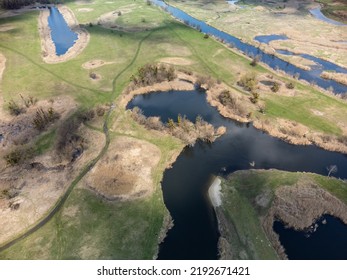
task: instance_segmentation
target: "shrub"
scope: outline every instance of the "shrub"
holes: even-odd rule
[[[9,109],[11,115],[15,115],[16,116],[24,112],[24,108],[20,107],[15,101],[11,100],[10,100],[8,105],[8,109]]]
[[[260,60],[260,56],[258,55],[257,55],[251,60],[253,61],[249,64],[254,67],[258,64]]]
[[[60,117],[60,115],[54,111],[55,110],[51,107],[46,111],[45,111],[41,108],[37,109],[35,116],[32,122],[32,123],[37,130],[44,130],[49,124],[53,122]]]
[[[207,39],[209,38],[209,35],[208,34],[204,34],[204,37],[202,38]]]
[[[168,66],[160,65],[160,66],[153,64],[146,64],[146,65],[140,68],[139,69],[137,74],[131,77],[131,81],[132,81],[134,86],[137,87],[146,86],[165,81],[171,81],[175,79],[176,78],[176,74],[174,69],[172,66]]]
[[[245,89],[245,90],[250,91],[254,91],[256,88],[257,83],[255,74],[253,73],[248,73],[244,75],[243,75],[237,83],[237,84]]]
[[[260,96],[258,92],[252,92],[252,96],[250,97],[250,101],[254,104],[256,104],[258,102],[259,96]]]
[[[286,84],[286,87],[289,89],[294,89],[295,86],[294,83],[290,82]]]
[[[102,116],[105,114],[105,109],[103,107],[99,106],[98,108],[97,106],[96,112],[97,116],[101,117]]]
[[[280,84],[278,82],[274,82],[271,88],[272,91],[274,92],[278,92],[280,88]]]
[[[89,77],[92,79],[96,79],[97,77],[96,73],[92,72],[89,74]]]
[[[21,149],[17,149],[12,151],[4,157],[5,160],[8,165],[13,166],[23,163],[25,160],[30,158],[34,156],[34,150],[31,148],[23,148]]]

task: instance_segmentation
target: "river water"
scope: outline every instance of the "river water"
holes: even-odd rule
[[[227,44],[230,44],[239,50],[251,57],[259,56],[260,60],[272,68],[282,70],[290,75],[299,75],[300,79],[316,84],[325,89],[331,88],[335,93],[344,94],[347,92],[347,86],[343,85],[331,80],[327,80],[320,77],[317,71],[307,71],[293,65],[279,58],[274,55],[268,54],[256,47],[243,42],[239,39],[231,35],[217,29],[191,16],[179,9],[171,6],[168,4],[160,0],[150,0],[156,5],[162,8],[176,18],[184,22],[188,25],[197,29],[204,33],[212,35],[217,38],[218,38]]]
[[[227,128],[227,133],[211,144],[199,142],[193,147],[186,147],[177,159],[172,168],[165,171],[162,183],[165,204],[174,220],[174,226],[160,246],[159,259],[218,259],[217,244],[219,236],[216,217],[207,195],[212,175],[226,175],[237,170],[243,170],[251,168],[250,163],[254,161],[255,168],[264,169],[273,168],[290,171],[307,171],[327,175],[326,166],[337,165],[338,171],[335,176],[347,179],[347,155],[331,152],[312,146],[297,146],[286,143],[256,129],[250,124],[242,124],[222,117],[217,110],[208,103],[204,92],[194,91],[173,91],[136,96],[127,106],[129,110],[135,106],[141,108],[146,116],[160,116],[162,121],[166,122],[169,118],[177,119],[177,114],[186,115],[192,122],[199,115],[216,127],[222,125]]]

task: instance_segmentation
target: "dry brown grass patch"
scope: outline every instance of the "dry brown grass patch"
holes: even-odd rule
[[[156,146],[145,141],[127,137],[117,137],[110,145],[107,153],[103,159],[99,161],[92,171],[88,174],[84,180],[84,186],[94,191],[103,197],[110,200],[127,200],[136,198],[146,196],[152,193],[154,189],[152,177],[152,171],[157,165],[161,156],[161,152]]]

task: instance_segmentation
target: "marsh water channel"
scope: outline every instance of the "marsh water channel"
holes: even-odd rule
[[[347,86],[341,84],[335,81],[322,78],[320,76],[321,71],[316,71],[304,70],[287,62],[272,54],[268,54],[256,47],[243,42],[239,39],[231,35],[209,25],[191,16],[179,9],[171,6],[165,2],[160,0],[150,0],[156,5],[162,8],[176,18],[182,21],[188,25],[197,29],[204,33],[212,35],[227,44],[229,44],[251,57],[255,57],[258,56],[262,62],[274,69],[278,69],[283,71],[290,75],[299,75],[299,78],[311,83],[316,84],[320,87],[326,89],[332,89],[334,93],[343,94],[347,93]],[[331,69],[339,72],[338,66],[334,64],[337,68]]]
[[[174,226],[160,246],[159,259],[218,259],[217,243],[219,236],[216,216],[207,195],[207,191],[213,176],[217,175],[224,176],[238,170],[244,170],[252,168],[261,169],[273,168],[290,171],[304,171],[327,175],[327,166],[338,165],[338,172],[333,175],[342,178],[347,178],[347,155],[331,152],[312,146],[297,146],[286,143],[256,129],[250,124],[242,124],[222,117],[217,110],[206,101],[206,93],[201,91],[173,91],[136,96],[126,107],[130,109],[136,106],[142,109],[145,116],[159,116],[164,123],[170,118],[177,119],[178,114],[185,115],[189,120],[194,121],[198,115],[216,127],[223,125],[227,128],[227,132],[212,144],[199,142],[192,147],[185,147],[171,169],[165,171],[162,183],[164,201],[174,221]],[[250,166],[251,161],[255,163],[254,167]],[[328,239],[323,241],[329,243]]]

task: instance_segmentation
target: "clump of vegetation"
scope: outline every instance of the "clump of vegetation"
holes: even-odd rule
[[[175,79],[176,78],[176,74],[174,69],[172,66],[168,66],[152,64],[146,64],[145,66],[141,67],[138,71],[137,75],[133,75],[131,78],[132,83],[134,88],[143,86],[147,86],[151,85],[165,81],[171,81]]]
[[[25,106],[25,107],[29,108],[31,106],[35,105],[37,103],[37,99],[29,95],[28,97],[24,97],[24,96],[20,94],[20,96]]]
[[[41,108],[37,109],[35,116],[32,122],[35,128],[40,131],[44,130],[48,125],[52,123],[56,120],[60,118],[60,114],[56,112],[55,111],[51,106],[47,111]]]
[[[196,119],[195,123],[190,121],[184,116],[178,115],[177,120],[169,119],[165,126],[162,122],[159,117],[148,117],[144,116],[142,110],[135,106],[132,110],[132,116],[135,121],[149,129],[152,129],[160,131],[164,131],[180,139],[187,145],[193,146],[198,139],[203,141],[212,142],[222,133],[220,129],[215,130],[213,126],[205,121],[199,116]]]
[[[10,112],[10,114],[16,116],[21,114],[25,112],[27,110],[24,108],[28,108],[36,104],[37,103],[37,99],[29,95],[28,97],[25,97],[21,94],[19,94],[22,101],[21,103],[18,103],[13,100],[10,100],[8,104],[8,108]]]
[[[79,129],[85,118],[84,112],[79,112],[66,120],[59,128],[57,132],[56,148],[56,152],[63,161],[63,159],[73,161],[77,155],[81,154],[86,148],[86,141],[79,133]]]
[[[288,82],[287,84],[286,82],[286,87],[289,89],[294,89],[295,87],[294,83],[292,82]]]
[[[11,115],[17,116],[24,112],[25,111],[23,107],[18,105],[14,100],[10,100],[8,104],[8,108],[10,112]]]
[[[256,75],[253,73],[248,73],[244,75],[243,75],[237,83],[238,85],[242,87],[246,90],[251,92],[255,90],[257,85]]]
[[[254,67],[257,66],[260,60],[260,56],[258,55],[257,55],[254,57],[253,58],[250,64],[250,65]]]
[[[229,90],[223,90],[218,96],[218,100],[227,108],[228,108],[231,110],[236,114],[243,117],[246,116],[247,116],[248,112],[246,107],[245,106],[244,102],[237,97],[232,95]]]
[[[204,88],[202,87],[204,84],[205,88],[205,89],[209,89],[213,87],[217,81],[210,76],[203,76],[199,75],[196,80],[194,85],[197,90],[201,90]]]
[[[90,78],[95,80],[96,78],[97,80],[97,76],[96,73],[92,72],[90,72],[89,75]]]
[[[278,92],[280,88],[280,84],[278,82],[274,82],[271,88],[272,92]]]
[[[260,96],[258,92],[252,92],[252,96],[250,97],[250,101],[254,104],[256,104],[258,101]]]
[[[208,34],[204,34],[204,37],[202,38],[207,39],[209,38],[209,35]]]
[[[34,155],[34,150],[31,148],[29,148],[25,147],[27,148],[16,149],[7,154],[4,158],[7,164],[7,165],[12,166],[18,165],[22,163],[26,160],[32,158]]]

